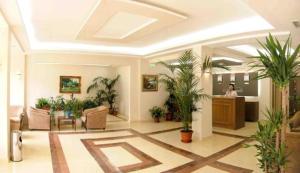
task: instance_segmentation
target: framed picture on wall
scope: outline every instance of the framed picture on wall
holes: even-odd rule
[[[60,93],[81,93],[81,76],[60,76],[60,85],[59,87]]]
[[[158,91],[158,75],[143,75],[142,78],[142,91]]]

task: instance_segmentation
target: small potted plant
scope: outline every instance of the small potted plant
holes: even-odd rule
[[[155,106],[149,110],[153,119],[154,119],[154,121],[158,123],[159,121],[160,123],[160,118],[164,116],[165,112],[164,109],[161,108],[157,106]]]
[[[96,102],[94,102],[96,101],[90,98],[87,98],[82,102],[83,106],[83,110],[88,109],[94,108],[98,106]]]
[[[73,101],[71,100],[67,100],[64,106],[64,114],[66,117],[70,117],[72,113],[73,105]]]
[[[82,101],[81,101],[78,99],[73,99],[72,102],[73,102],[72,105],[72,111],[71,109],[73,116],[77,119],[79,119],[81,117],[83,109],[83,105]]]
[[[172,121],[175,115],[174,114],[176,111],[176,99],[174,95],[172,94],[170,94],[164,105],[166,107],[167,111],[165,115],[166,119],[166,121]]]
[[[55,100],[56,107],[56,111],[60,111],[64,110],[65,102],[65,98],[64,100],[63,96],[57,96]]]
[[[39,109],[50,110],[51,105],[50,104],[48,99],[44,98],[40,98],[37,100],[37,104],[36,102],[35,107]]]

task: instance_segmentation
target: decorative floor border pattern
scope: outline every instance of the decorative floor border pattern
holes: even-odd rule
[[[62,148],[59,139],[58,135],[71,134],[101,133],[113,132],[120,131],[129,131],[132,135],[121,136],[113,137],[95,138],[87,139],[81,139],[81,140],[90,153],[98,163],[105,172],[128,172],[142,169],[160,164],[160,162],[156,160],[134,147],[124,142],[119,143],[107,144],[94,145],[92,141],[107,140],[115,140],[135,137],[139,137],[145,140],[163,148],[188,158],[192,159],[193,161],[187,163],[163,172],[170,173],[186,173],[194,171],[201,168],[205,166],[210,166],[221,170],[226,171],[233,173],[250,173],[254,171],[248,169],[239,167],[217,161],[221,158],[243,147],[243,144],[252,141],[247,137],[219,132],[212,132],[219,135],[220,135],[243,139],[243,140],[222,150],[211,155],[207,157],[204,157],[160,141],[149,136],[150,135],[168,132],[178,130],[181,128],[175,128],[173,129],[163,130],[154,132],[146,133],[141,133],[135,130],[131,129],[111,130],[101,131],[79,132],[49,132],[49,138],[51,150],[53,169],[54,173],[70,173]],[[104,147],[113,146],[117,146],[117,145],[122,147],[130,153],[142,161],[141,164],[134,165],[130,165],[122,167],[117,168],[107,162],[105,154],[101,152],[99,148]]]
[[[87,140],[83,139],[80,141],[82,141],[90,153],[98,163],[101,168],[106,172],[129,172],[138,170],[154,166],[155,166],[162,163],[154,159],[150,156],[146,154],[129,144],[125,142],[112,143],[108,144],[103,144],[95,145],[91,140]],[[137,158],[143,162],[135,164],[119,167],[115,167],[114,165],[110,164],[109,160],[104,153],[100,150],[101,148],[110,147],[117,147],[115,146],[120,146],[124,149],[126,150]]]

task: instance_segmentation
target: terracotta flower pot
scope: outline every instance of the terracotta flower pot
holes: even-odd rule
[[[181,141],[184,143],[190,143],[192,141],[192,137],[193,131],[192,130],[188,131],[185,131],[181,130]]]
[[[109,114],[114,115],[114,109],[109,109]]]
[[[160,121],[159,117],[154,117],[154,122],[159,123]]]
[[[169,112],[165,114],[166,118],[166,121],[172,121],[173,117],[173,114],[170,112]]]

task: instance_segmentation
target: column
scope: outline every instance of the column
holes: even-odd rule
[[[0,60],[1,64],[0,85],[0,160],[3,161],[9,161],[10,141],[10,128],[8,112],[9,111],[10,95],[10,60],[9,56],[10,42],[10,34],[8,26],[6,24],[2,24],[5,22],[0,22]]]
[[[193,137],[194,140],[201,140],[206,137],[212,135],[212,103],[211,99],[204,99],[197,103],[197,107],[198,107],[202,108],[198,111],[193,113],[193,117],[192,128],[194,132]],[[201,74],[199,69],[198,77],[199,75],[200,81],[199,88],[203,88],[205,94],[212,95],[212,77],[211,73],[207,73]],[[193,53],[197,55],[199,58],[199,63],[202,63],[202,60],[207,56],[212,56],[213,52],[211,48],[202,46],[198,46],[194,48],[193,49]]]

